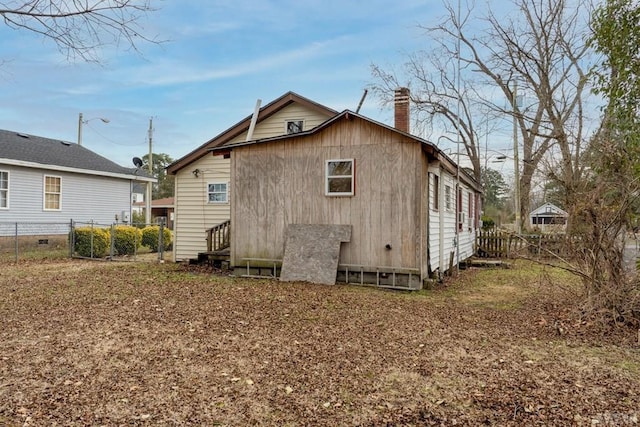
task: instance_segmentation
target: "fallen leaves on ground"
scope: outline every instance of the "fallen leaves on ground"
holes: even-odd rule
[[[356,425],[360,426],[423,425],[584,425],[632,422],[640,407],[640,364],[635,331],[591,327],[572,315],[570,298],[549,284],[541,284],[536,274],[520,274],[512,270],[491,272],[465,271],[455,281],[434,290],[408,293],[342,285],[329,286],[224,277],[171,264],[97,263],[80,260],[4,265],[0,271],[0,425],[33,426],[56,425]]]

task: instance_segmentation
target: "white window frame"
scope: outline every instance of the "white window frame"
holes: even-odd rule
[[[10,171],[6,170],[0,170],[0,174],[5,173],[6,173],[7,178],[6,183],[7,181],[7,187],[5,188],[0,188],[0,193],[5,192],[6,194],[6,206],[1,206],[0,204],[0,210],[8,210],[10,205]]]
[[[453,187],[447,184],[445,184],[445,190],[444,194],[445,202],[445,210],[450,213],[453,209],[452,208],[452,197]]]
[[[284,128],[285,134],[289,135],[299,133],[304,131],[305,125],[305,120],[303,119],[287,119],[284,124]],[[289,124],[292,123],[297,123],[300,122],[301,126],[300,130],[297,132],[289,132]]]
[[[218,205],[225,204],[229,204],[229,182],[225,181],[212,181],[207,183],[207,190],[206,195],[208,204]],[[223,194],[222,192],[218,192],[214,191],[214,192],[209,191],[210,185],[225,185],[225,200],[223,201],[210,200],[210,194]]]
[[[62,178],[61,176],[53,175],[43,175],[43,211],[62,211],[62,190],[63,192]],[[59,197],[59,201],[58,208],[46,208],[46,198],[47,194],[57,194]],[[47,192],[47,178],[53,178],[59,180],[60,188],[58,193]]]
[[[325,161],[325,195],[330,197],[337,196],[353,196],[355,193],[355,159],[351,158],[349,159],[330,159]],[[351,178],[351,187],[349,192],[329,192],[329,183],[330,179],[334,179],[337,178]],[[351,162],[351,175],[329,175],[329,164],[336,162]]]

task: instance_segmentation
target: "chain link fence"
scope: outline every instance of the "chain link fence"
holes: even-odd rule
[[[156,260],[163,261],[172,247],[172,234],[161,219],[156,224],[136,223],[132,224],[87,222],[70,221],[65,223],[41,222],[0,222],[0,262],[16,262],[29,259],[75,258],[95,259],[113,261],[125,261]]]

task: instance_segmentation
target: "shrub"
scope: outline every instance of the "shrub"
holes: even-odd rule
[[[495,221],[491,217],[484,215],[481,217],[482,223],[482,229],[485,230],[490,230],[494,228],[495,226]]]
[[[139,213],[134,211],[132,214],[131,219],[131,224],[137,227],[138,228],[142,229],[145,227],[146,223],[145,214],[142,212]]]
[[[142,231],[142,244],[147,247],[153,252],[157,252],[158,249],[159,226],[146,226]],[[170,230],[166,226],[163,230],[163,250],[168,250],[172,243],[172,235]]]
[[[136,227],[128,225],[116,225],[113,229],[114,247],[118,255],[133,255],[141,245],[142,241],[142,231]]]
[[[110,234],[108,229],[93,227],[79,227],[74,229],[74,252],[83,257],[89,257],[102,258],[108,254],[110,247]]]

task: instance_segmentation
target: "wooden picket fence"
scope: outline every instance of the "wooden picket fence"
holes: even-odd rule
[[[566,236],[563,234],[536,234],[528,235],[520,234],[499,230],[483,230],[478,233],[476,243],[476,256],[483,258],[506,258],[519,256],[552,257],[553,255],[564,256],[566,249]]]

